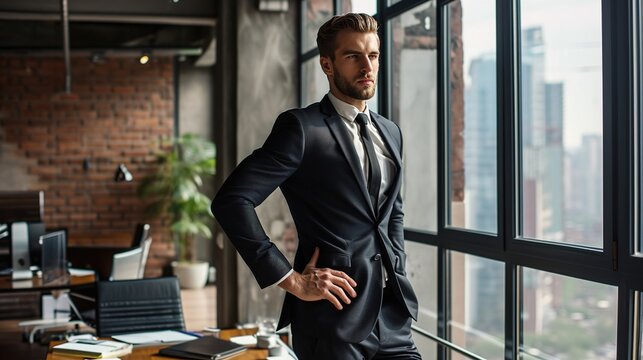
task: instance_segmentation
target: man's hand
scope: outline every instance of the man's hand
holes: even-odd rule
[[[351,301],[346,292],[354,299],[357,295],[353,288],[357,286],[356,282],[344,272],[327,268],[317,268],[316,265],[320,251],[317,246],[309,262],[302,273],[294,272],[279,284],[280,287],[305,301],[315,301],[325,299],[329,301],[339,310],[344,309],[340,300],[349,305]]]

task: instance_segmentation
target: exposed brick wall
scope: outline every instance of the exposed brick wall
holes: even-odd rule
[[[23,190],[45,190],[45,222],[48,227],[67,227],[69,232],[70,242],[94,242],[88,234],[133,233],[136,223],[146,221],[143,211],[144,203],[136,196],[136,189],[141,179],[156,167],[155,155],[160,149],[160,140],[173,135],[173,66],[170,58],[155,60],[144,66],[133,59],[107,59],[102,63],[94,63],[83,57],[72,57],[72,95],[64,94],[64,64],[62,58],[36,58],[8,56],[0,58],[0,141],[5,145],[0,153],[0,164],[11,162],[11,172],[0,177],[0,189],[13,190],[16,186],[14,179],[20,176],[31,179],[30,183],[17,185]],[[161,267],[173,257],[173,247],[168,244],[167,221],[151,221],[154,241],[146,273],[151,276],[159,275]],[[132,183],[115,183],[113,178],[116,167],[122,161],[136,178]],[[115,236],[109,245],[126,245],[127,237]],[[84,171],[83,160],[89,161],[89,168]]]

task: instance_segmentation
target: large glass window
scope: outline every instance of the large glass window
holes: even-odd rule
[[[504,313],[505,305],[504,301],[505,275],[503,263],[450,250],[450,310],[451,317],[447,323],[451,341],[475,354],[491,360],[495,359],[500,360],[504,358]],[[454,353],[452,359],[467,359],[466,357]]]
[[[596,359],[643,358],[641,326],[627,327],[643,316],[626,308],[618,309],[618,295],[640,290],[631,286],[641,270],[640,260],[621,255],[631,252],[643,259],[643,185],[642,49],[641,0],[618,2],[595,0],[458,0],[444,1],[390,0],[307,0],[302,2],[302,46],[300,56],[303,106],[320,100],[329,87],[320,68],[314,42],[317,29],[328,17],[352,11],[373,14],[378,10],[382,54],[378,86],[381,96],[369,100],[369,107],[400,125],[404,140],[403,187],[408,276],[418,296],[420,315],[414,326],[414,339],[424,359],[466,359],[458,347],[485,359],[515,358],[530,360],[557,359]],[[637,177],[632,188],[623,185],[633,173]],[[617,348],[616,333],[627,337]],[[484,242],[490,235],[499,239],[492,243]],[[623,162],[631,159],[636,171]],[[639,203],[629,208],[629,198]],[[602,39],[621,39],[604,44]],[[584,280],[575,278],[582,271]]]
[[[449,42],[450,48],[449,105],[449,168],[450,209],[447,222],[450,226],[495,233],[497,229],[497,116],[495,0],[459,0],[449,3],[448,10],[450,21]]]
[[[322,70],[319,61],[319,56],[316,56],[304,62],[302,69],[302,106],[306,106],[312,103],[320,101],[324,95],[328,92],[329,87],[326,74]]]
[[[521,329],[523,341],[520,351],[520,358],[528,360],[547,359],[616,359],[616,348],[618,292],[616,287],[578,279],[523,267],[521,298]]]
[[[520,161],[521,235],[526,238],[603,248],[603,110],[601,0],[579,0],[572,3],[535,0],[521,0],[520,5],[520,63],[519,67],[520,89]]]
[[[341,11],[338,13],[342,14],[350,12],[359,13],[365,13],[373,16],[376,12],[377,4],[377,0],[340,0],[340,7]]]
[[[404,183],[403,190],[405,217],[405,227],[431,231],[437,231],[437,53],[437,44],[435,24],[435,9],[431,2],[416,7],[392,19],[388,22],[391,44],[389,84],[390,96],[390,119],[400,125],[404,138],[404,165],[403,169]]]
[[[302,51],[305,52],[316,48],[316,39],[318,30],[324,22],[325,22],[333,16],[333,0],[308,0],[303,3],[302,10],[302,34],[301,38],[302,44]]]
[[[643,324],[643,311],[641,311],[643,308],[643,297],[641,296],[641,292],[637,292],[636,298],[638,303],[634,305],[638,307],[638,330],[637,328],[638,333],[635,332],[634,336],[638,337],[637,341],[633,341],[637,346],[632,349],[633,353],[638,355],[638,359],[641,360],[643,359],[643,328],[642,330]]]
[[[405,246],[405,251],[407,255],[406,266],[406,271],[408,278],[413,286],[418,297],[419,309],[418,321],[415,325],[423,330],[437,335],[437,251],[436,247],[414,242],[406,241]],[[431,359],[435,357],[436,351],[436,343],[432,341],[423,341],[416,344],[425,359]]]
[[[643,247],[643,225],[643,205],[643,199],[642,195],[643,187],[643,129],[643,39],[643,30],[643,1],[639,0],[634,2],[634,12],[633,47],[635,74],[634,99],[635,129],[637,129],[638,141],[638,185],[637,183],[639,197],[638,212],[639,219],[637,232],[638,240],[635,245],[635,252],[642,257]]]

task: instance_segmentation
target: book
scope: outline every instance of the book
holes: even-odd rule
[[[168,343],[178,343],[197,339],[200,336],[197,336],[178,331],[170,330],[166,330],[164,331],[157,331],[133,333],[117,335],[113,335],[112,339],[135,345],[159,344]]]
[[[236,355],[246,350],[245,346],[211,336],[203,336],[201,338],[175,345],[159,350],[159,355],[188,359],[203,360],[217,360],[226,359]]]
[[[75,356],[85,358],[111,358],[129,354],[132,352],[132,344],[106,340],[92,340],[82,339],[76,341],[63,343],[55,346],[52,348],[52,352],[71,356]]]

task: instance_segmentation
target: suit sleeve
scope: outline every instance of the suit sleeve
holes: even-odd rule
[[[290,113],[283,113],[278,118],[271,132],[263,146],[255,151],[241,162],[224,183],[212,202],[211,210],[218,222],[252,272],[261,288],[273,285],[291,271],[292,267],[286,258],[270,240],[263,230],[255,210],[268,196],[297,170],[303,157],[304,141],[303,129],[298,119]]]
[[[404,223],[403,202],[401,192],[397,193],[389,220],[388,232],[389,230],[389,237],[394,247],[395,253],[401,257],[402,267],[404,267],[405,256],[404,247]],[[401,160],[402,158],[403,144],[401,131],[396,124],[399,134],[400,145],[399,150]]]

